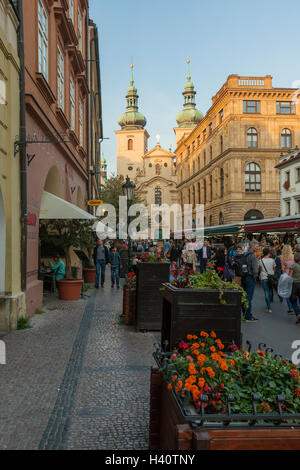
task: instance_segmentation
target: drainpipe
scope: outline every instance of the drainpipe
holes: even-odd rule
[[[91,191],[90,180],[91,182],[90,173],[90,111],[89,96],[87,96],[86,109],[86,113],[87,117],[86,122],[86,127],[87,149],[87,174],[88,178],[87,185],[87,190],[88,200],[92,199],[91,198]],[[86,45],[85,49],[86,49],[85,53],[86,57],[86,73],[87,83],[89,83],[89,71],[88,62],[89,56],[88,58],[89,46],[89,6],[86,11],[86,19],[85,24],[86,22]],[[88,205],[88,211],[92,214],[92,207]]]
[[[27,281],[27,164],[26,139],[26,116],[25,93],[25,60],[24,37],[23,0],[18,0],[18,4],[17,6],[19,19],[18,38],[18,51],[20,62],[20,72],[19,76],[20,80],[20,131],[19,140],[22,144],[20,146],[20,185],[21,213],[20,215],[21,227],[21,288],[24,293],[26,291]]]

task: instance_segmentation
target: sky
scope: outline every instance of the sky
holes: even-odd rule
[[[104,138],[102,149],[108,163],[108,174],[116,173],[116,139],[115,130],[119,130],[118,116],[126,111],[126,92],[130,79],[130,63],[134,62],[134,80],[139,94],[139,111],[145,115],[147,120],[146,129],[150,135],[149,150],[157,144],[156,135],[160,135],[161,146],[168,150],[171,146],[175,151],[175,139],[176,115],[183,107],[183,90],[187,74],[186,60],[189,55],[191,77],[197,91],[196,100],[197,108],[205,114],[211,105],[211,99],[223,85],[230,74],[246,76],[264,76],[270,74],[273,78],[273,87],[300,87],[300,50],[298,38],[300,6],[299,0],[210,0],[90,0],[90,17],[98,26],[99,38]]]

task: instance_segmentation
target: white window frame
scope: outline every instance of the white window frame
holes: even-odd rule
[[[38,5],[38,70],[48,81],[48,16],[47,11],[42,1],[43,0],[39,0]]]
[[[57,78],[57,99],[58,107],[62,109],[64,112],[64,68],[65,64],[64,60],[64,56],[60,46],[58,46],[57,51],[58,55],[57,56],[57,67],[58,71]]]
[[[79,105],[79,132],[80,144],[82,148],[83,146],[84,134],[83,119],[84,121],[83,110],[83,102],[84,101],[80,100]]]
[[[74,25],[74,0],[69,0],[69,16],[73,23]]]
[[[82,25],[83,19],[82,14],[80,8],[78,8],[78,43],[79,49],[82,53],[82,47],[83,43],[82,38]]]
[[[76,88],[75,81],[71,74],[70,79],[70,127],[75,133],[76,119]]]

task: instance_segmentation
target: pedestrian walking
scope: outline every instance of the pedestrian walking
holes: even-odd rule
[[[96,268],[96,282],[95,287],[99,289],[100,275],[101,277],[101,285],[102,289],[104,287],[105,279],[105,271],[106,267],[109,263],[109,253],[107,247],[103,245],[103,241],[102,240],[98,240],[97,245],[94,250],[94,261]]]
[[[113,247],[111,252],[109,254],[109,259],[111,267],[111,287],[114,288],[115,282],[118,289],[119,287],[120,289],[120,277],[121,259],[116,247]]]
[[[207,265],[209,262],[211,258],[211,247],[209,246],[208,245],[206,240],[204,240],[202,248],[198,251],[198,257],[200,265],[200,272],[201,274],[206,272]]]
[[[293,251],[291,245],[285,244],[282,249],[282,253],[280,258],[281,260],[281,265],[282,273],[284,273],[289,274],[290,268],[294,263],[294,256]],[[288,314],[294,314],[294,310],[291,302],[289,298],[286,298],[286,300],[288,308]]]
[[[290,299],[296,316],[296,323],[300,323],[300,309],[299,305],[300,299],[300,252],[296,252],[294,256],[294,260],[295,262],[290,268],[289,275],[293,277],[293,281],[292,292]]]
[[[194,251],[191,243],[190,242],[187,246],[187,248],[184,252],[182,258],[183,258],[183,262],[185,265],[187,267],[195,271],[195,269],[197,258],[195,251]]]
[[[275,260],[271,257],[271,253],[269,248],[263,248],[263,256],[259,263],[260,280],[265,294],[265,299],[268,313],[272,313],[271,306],[271,302],[273,302],[273,289],[272,278],[275,274],[276,269],[276,265]]]
[[[236,254],[233,258],[232,263],[232,268],[234,272],[234,279],[235,283],[241,286],[242,282],[242,265],[241,260],[243,253],[243,246],[241,245],[237,245],[236,250]]]
[[[259,271],[257,258],[256,258],[255,254],[259,249],[259,243],[255,240],[251,240],[248,251],[242,255],[241,259],[242,271],[242,286],[246,292],[247,295],[248,307],[246,311],[243,307],[244,320],[247,322],[255,322],[259,320],[252,315],[252,302],[254,294]]]

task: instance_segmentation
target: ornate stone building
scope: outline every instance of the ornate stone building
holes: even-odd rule
[[[177,203],[176,174],[176,169],[174,161],[174,154],[170,151],[164,150],[159,143],[152,149],[148,152],[148,144],[149,134],[145,128],[147,120],[138,110],[138,99],[137,90],[134,86],[132,71],[133,66],[131,66],[131,77],[130,86],[127,90],[127,111],[121,115],[118,122],[122,130],[116,131],[117,139],[117,171],[118,175],[129,176],[131,180],[135,183],[138,192],[149,208],[151,204],[170,204]]]
[[[300,143],[300,106],[297,102],[297,90],[289,88],[273,88],[272,77],[268,75],[264,77],[241,77],[237,75],[230,75],[224,85],[212,99],[212,105],[203,118],[195,111],[194,90],[189,74],[184,93],[185,99],[184,109],[177,117],[178,126],[175,130],[177,147],[175,151],[177,162],[178,197],[181,203],[205,204],[205,226],[220,225],[239,221],[280,216],[279,174],[276,166],[279,162],[280,153]]]

